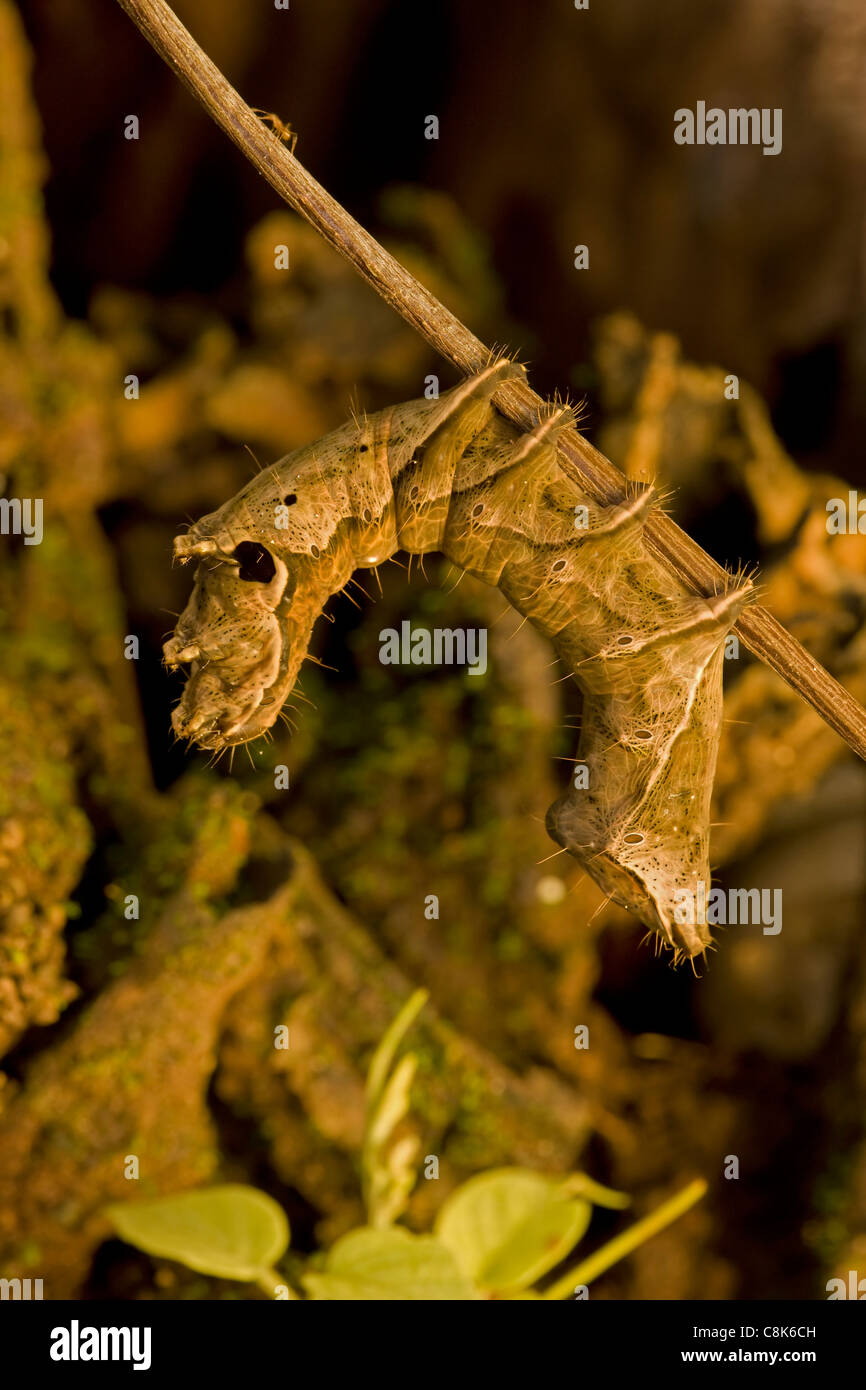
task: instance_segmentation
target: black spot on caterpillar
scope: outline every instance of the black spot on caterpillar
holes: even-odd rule
[[[218,511],[204,517],[174,542],[177,557],[202,557],[192,596],[164,650],[167,664],[191,663],[190,675],[172,720],[177,733],[212,751],[254,739],[273,724],[293,687],[322,605],[361,567],[373,567],[402,549],[414,554],[441,551],[456,565],[494,586],[549,639],[584,694],[578,759],[589,771],[587,787],[574,786],[547,811],[547,830],[616,902],[630,909],[676,953],[693,957],[711,942],[706,926],[676,921],[678,895],[708,881],[709,807],[720,733],[724,638],[752,592],[749,582],[732,579],[726,591],[705,599],[692,593],[649,551],[643,529],[657,498],[650,487],[632,491],[620,505],[597,506],[557,464],[557,438],[575,421],[569,407],[546,411],[530,433],[522,434],[497,413],[490,400],[498,385],[523,369],[504,359],[435,400],[406,402],[344,426],[259,474]]]

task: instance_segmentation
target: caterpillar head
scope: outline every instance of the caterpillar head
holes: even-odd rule
[[[164,649],[164,661],[171,666],[189,664],[189,676],[171,721],[178,736],[192,739],[202,748],[218,750],[256,738],[275,722],[305,656],[311,623],[304,627],[303,614],[292,615],[291,599],[296,586],[287,561],[257,542],[245,539],[225,553],[211,540],[196,542],[188,536],[178,538],[174,549],[182,558],[203,553],[190,599]]]
[[[328,598],[341,589],[351,575],[355,561],[317,451],[299,451],[257,475],[220,509],[201,518],[174,541],[175,558],[200,560],[193,593],[163,654],[168,665],[189,664],[190,674],[172,721],[176,733],[214,751],[256,738],[274,724],[297,679],[315,622]]]

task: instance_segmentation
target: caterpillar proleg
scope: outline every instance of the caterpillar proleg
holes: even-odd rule
[[[706,925],[677,921],[676,903],[710,877],[708,861],[709,807],[720,733],[724,636],[750,598],[751,584],[733,579],[726,591],[707,598],[694,595],[656,559],[646,544],[644,525],[656,499],[651,487],[633,491],[621,504],[604,507],[591,501],[557,463],[557,437],[575,421],[570,407],[552,408],[524,435],[497,413],[490,400],[500,384],[523,369],[502,359],[435,400],[411,401],[348,424],[263,471],[219,510],[201,519],[174,542],[178,558],[201,558],[191,598],[164,650],[167,664],[190,663],[190,674],[172,721],[177,733],[212,751],[254,739],[273,724],[294,685],[321,607],[361,567],[373,567],[400,549],[416,555],[440,550],[456,565],[500,589],[513,606],[547,636],[584,695],[578,759],[588,770],[587,786],[571,788],[546,814],[549,835],[581,862],[605,892],[636,915],[678,954],[694,957],[711,942]]]

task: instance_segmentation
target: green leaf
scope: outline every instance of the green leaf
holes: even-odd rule
[[[416,1135],[408,1135],[396,1142],[385,1152],[374,1155],[364,1176],[364,1193],[369,1225],[380,1230],[394,1224],[406,1208],[409,1196],[417,1180],[417,1159],[420,1148],[420,1141]]]
[[[516,1291],[533,1283],[566,1256],[588,1228],[592,1205],[582,1198],[569,1198],[562,1193],[562,1181],[525,1169],[505,1168],[474,1176],[447,1199],[439,1213],[434,1227],[436,1236],[452,1252],[463,1275],[482,1288],[499,1291]]]
[[[397,1050],[429,996],[426,990],[417,990],[408,999],[386,1032],[371,1061],[367,1077],[365,1130],[361,1159],[362,1191],[369,1224],[380,1229],[388,1227],[402,1214],[417,1177],[415,1162],[419,1146],[417,1138],[394,1141],[394,1132],[409,1112],[411,1088],[417,1065],[415,1053],[408,1053],[394,1066]]]
[[[372,1150],[384,1146],[399,1123],[408,1114],[410,1103],[410,1093],[417,1066],[417,1057],[410,1053],[402,1058],[385,1083],[376,1106],[369,1118],[367,1128],[367,1141]]]
[[[256,1279],[283,1255],[289,1244],[289,1225],[283,1209],[265,1193],[242,1184],[227,1184],[156,1200],[108,1206],[105,1211],[121,1238],[149,1254],[175,1260],[200,1273],[248,1282]]]
[[[479,1297],[470,1283],[463,1279],[451,1254],[433,1236],[419,1236],[397,1228],[381,1230],[365,1227],[352,1231],[337,1241],[327,1255],[323,1273],[306,1272],[302,1277],[304,1288],[312,1299],[341,1301],[352,1300],[380,1301],[391,1300],[435,1301],[440,1300],[470,1300]]]
[[[375,1105],[384,1084],[401,1042],[429,997],[429,992],[423,989],[418,989],[410,996],[392,1022],[378,1045],[369,1065],[366,1086],[367,1101],[369,1106]]]

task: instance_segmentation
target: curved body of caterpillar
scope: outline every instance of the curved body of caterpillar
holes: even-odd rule
[[[490,399],[501,382],[523,369],[501,360],[436,400],[409,402],[348,424],[259,474],[218,511],[203,518],[175,541],[176,556],[202,558],[191,599],[164,651],[167,664],[191,663],[191,671],[173,720],[176,731],[210,750],[252,740],[273,724],[293,687],[322,605],[361,567],[377,565],[400,549],[417,554],[439,550],[457,565],[500,589],[512,605],[548,637],[585,696],[578,759],[589,770],[586,789],[574,787],[548,810],[547,830],[617,902],[631,909],[675,951],[693,957],[710,943],[706,925],[677,921],[678,893],[709,883],[708,842],[709,805],[720,731],[724,637],[751,594],[748,582],[709,599],[694,595],[655,559],[645,543],[644,524],[655,499],[651,489],[635,493],[619,506],[592,504],[557,464],[556,436],[574,421],[569,409],[552,410],[529,434],[521,434],[493,409]]]

